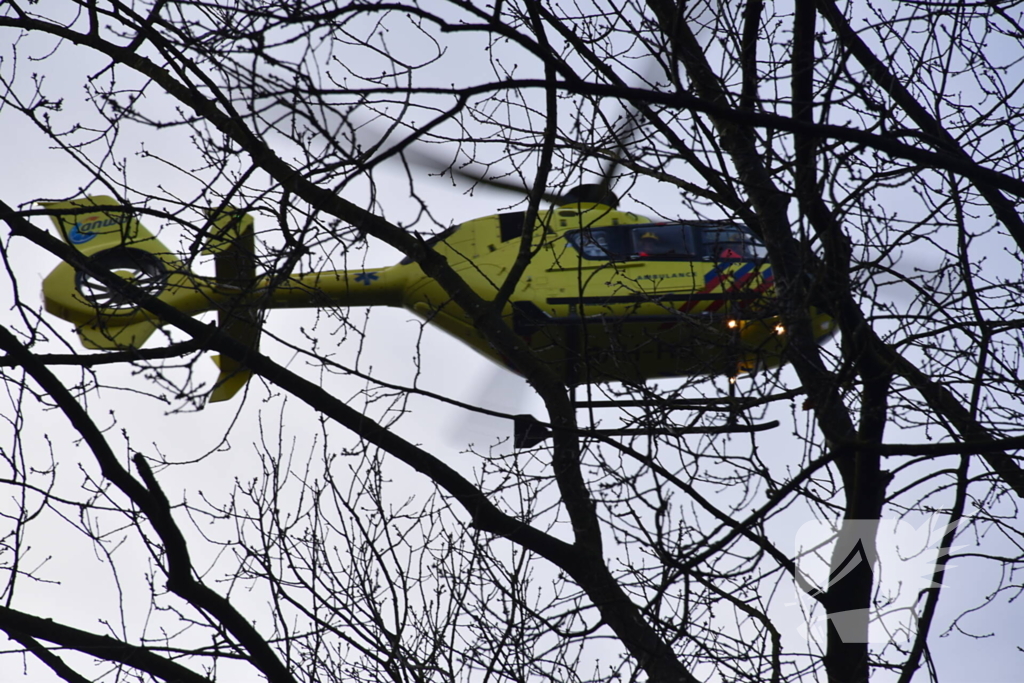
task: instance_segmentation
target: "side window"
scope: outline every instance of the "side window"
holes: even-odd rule
[[[715,259],[758,259],[767,257],[767,250],[754,235],[736,226],[729,226],[725,227],[707,227],[703,229],[703,238],[704,254],[706,258]]]
[[[687,236],[683,226],[678,224],[652,225],[636,227],[631,230],[631,237],[634,255],[639,258],[668,259],[693,258],[693,252],[688,243]]]
[[[613,261],[627,259],[676,260],[707,259],[712,260],[745,260],[767,258],[767,249],[745,226],[735,224],[663,223],[654,224],[610,226],[572,231],[566,235],[569,242],[585,260]]]

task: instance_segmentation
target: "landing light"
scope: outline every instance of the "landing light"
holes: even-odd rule
[[[734,320],[728,320],[727,323],[727,327],[731,329],[735,329],[738,325],[738,321]]]
[[[778,334],[784,334],[785,330],[783,326],[780,324],[775,326],[775,332]]]

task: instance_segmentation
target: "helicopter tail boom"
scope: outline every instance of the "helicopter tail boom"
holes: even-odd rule
[[[278,283],[265,282],[261,283],[265,291],[269,289],[266,306],[274,308],[389,306],[402,307],[410,266],[398,266],[360,270],[346,270],[315,272],[300,274]]]
[[[216,274],[213,278],[197,276],[137,220],[131,209],[108,196],[93,196],[45,204],[61,238],[87,258],[87,267],[79,269],[66,262],[58,265],[43,281],[44,306],[48,312],[73,323],[83,345],[88,349],[111,350],[140,347],[165,322],[91,272],[108,270],[184,314],[193,315],[216,309],[220,331],[252,350],[258,349],[265,309],[299,307],[402,306],[405,283],[416,266],[350,271],[315,272],[283,278],[272,276],[257,277],[253,217],[227,206],[207,211],[209,221],[204,230],[203,254],[213,255]],[[216,402],[229,399],[245,385],[252,374],[242,361],[226,356],[215,357],[220,372],[209,399]]]

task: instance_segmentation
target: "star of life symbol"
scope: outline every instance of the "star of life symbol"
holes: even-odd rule
[[[850,519],[831,522],[817,520],[805,523],[796,531],[795,544],[796,569],[794,582],[795,602],[785,602],[787,610],[799,610],[799,619],[791,612],[785,622],[796,632],[790,634],[824,646],[830,622],[843,642],[879,645],[907,643],[913,639],[917,622],[929,589],[941,586],[934,582],[935,563],[960,547],[942,548],[942,542],[950,528],[940,516],[930,515],[919,519],[916,526],[906,519]],[[835,586],[864,563],[871,565],[873,572],[872,607],[827,614],[818,600],[830,587]],[[945,564],[945,571],[953,569],[955,565]]]
[[[355,281],[361,283],[365,285],[370,285],[374,281],[379,279],[379,275],[375,272],[362,272],[355,276]]]

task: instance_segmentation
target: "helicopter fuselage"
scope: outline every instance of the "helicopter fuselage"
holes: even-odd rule
[[[532,257],[502,312],[507,322],[529,344],[536,356],[555,370],[569,384],[610,381],[638,381],[659,377],[717,374],[732,375],[782,363],[786,334],[774,309],[774,278],[763,247],[746,227],[719,222],[652,222],[648,218],[601,205],[581,203],[540,213],[534,228]],[[520,254],[521,212],[484,217],[464,224],[433,246],[479,296],[492,300]],[[380,278],[404,280],[402,305],[515,371],[516,367],[500,357],[434,280],[410,263],[379,273]],[[832,318],[812,311],[812,324],[819,339],[833,332]],[[644,251],[644,235],[659,237],[655,250]],[[396,269],[412,268],[408,275]]]
[[[783,363],[786,334],[775,311],[772,270],[762,246],[745,226],[721,222],[658,222],[597,203],[578,203],[539,212],[531,233],[531,256],[501,313],[511,328],[524,339],[536,356],[568,384],[610,381],[638,381],[659,377],[738,373]],[[218,277],[198,277],[110,197],[92,197],[47,206],[52,209],[95,207],[95,214],[52,216],[63,238],[95,262],[151,290],[161,300],[188,315],[219,309],[223,325],[247,331],[239,335],[254,344],[258,341],[259,310],[286,307],[401,306],[441,328],[493,360],[516,370],[514,364],[497,353],[437,282],[409,260],[384,268],[321,271],[286,277],[257,277],[252,265],[239,268],[252,248],[252,218],[216,218],[207,249],[217,256]],[[43,283],[47,310],[76,324],[84,343],[91,348],[138,347],[163,321],[95,283],[68,264],[61,264]],[[480,298],[493,301],[521,253],[524,213],[510,212],[467,221],[428,241]],[[819,339],[833,332],[832,318],[811,310],[813,331]]]

